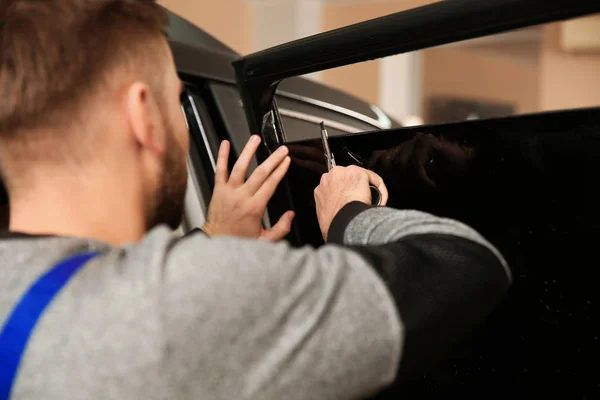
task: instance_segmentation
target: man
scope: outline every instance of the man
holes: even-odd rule
[[[380,177],[358,167],[338,168],[325,175],[315,192],[320,226],[330,244],[320,249],[292,249],[287,243],[272,243],[288,233],[293,214],[289,212],[268,232],[260,224],[268,200],[289,167],[286,147],[279,149],[245,181],[248,165],[261,141],[253,136],[229,175],[227,168],[229,144],[224,141],[219,154],[215,188],[204,232],[177,239],[165,225],[178,226],[186,183],[185,161],[189,143],[179,104],[181,85],[162,31],[167,21],[161,9],[149,0],[5,0],[0,11],[0,170],[11,200],[10,232],[0,240],[0,321],[9,324],[25,293],[59,261],[91,250],[99,253],[71,278],[41,314],[23,351],[10,391],[13,399],[350,399],[372,395],[398,378],[406,377],[458,339],[491,310],[510,284],[510,274],[500,254],[477,233],[462,224],[413,211],[370,208],[369,182],[378,186],[387,200],[386,189]]]

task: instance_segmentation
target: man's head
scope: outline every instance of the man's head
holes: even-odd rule
[[[2,0],[0,7],[0,151],[0,173],[10,195],[11,205],[20,198],[33,196],[31,192],[49,179],[80,179],[82,192],[91,186],[126,189],[130,199],[123,199],[124,204],[133,202],[142,210],[146,229],[163,222],[176,227],[180,220],[187,179],[186,158],[189,140],[179,101],[182,88],[164,34],[168,18],[164,10],[150,0]],[[106,193],[106,196],[122,196],[126,193]]]

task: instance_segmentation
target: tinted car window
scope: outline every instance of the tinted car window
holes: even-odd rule
[[[245,145],[250,135],[244,111],[239,94],[235,86],[216,83],[211,83],[210,88],[216,103],[218,111],[222,118],[233,148],[238,155]]]
[[[355,111],[369,118],[376,120],[381,118],[371,105],[360,99],[341,91],[310,80],[297,77],[283,80],[278,87],[279,94],[291,94],[302,97],[317,99],[322,102]],[[386,119],[379,122],[390,126],[385,126],[385,128],[398,127],[395,121]]]
[[[291,141],[299,141],[305,139],[316,138],[320,136],[320,131],[318,125],[321,121],[330,122],[329,130],[331,136],[377,130],[379,127],[348,115],[302,101],[295,100],[284,96],[277,96],[276,99],[287,139]],[[236,87],[224,84],[213,83],[211,86],[216,102],[227,127],[236,150],[241,151],[249,135],[248,128],[240,96]],[[369,116],[362,116],[366,119],[374,119]],[[353,113],[352,109],[347,112]]]
[[[354,133],[378,130],[378,126],[363,121],[346,114],[315,105],[277,95],[276,99],[279,110],[282,117],[282,123],[288,140],[295,141],[320,137],[319,129],[299,129],[293,125],[291,120],[308,122],[318,125],[322,120],[332,122],[336,127],[330,126],[332,136],[336,136],[340,134]],[[351,109],[345,112],[352,113]],[[366,117],[361,115],[359,113],[359,117]]]
[[[355,164],[355,155],[383,177],[390,191],[389,207],[416,209],[460,220],[476,228],[504,254],[513,270],[514,285],[502,306],[467,342],[457,347],[451,357],[430,371],[410,388],[415,393],[463,396],[475,393],[483,399],[491,391],[508,395],[527,390],[569,388],[572,399],[595,393],[597,382],[596,369],[591,367],[600,354],[598,304],[600,297],[595,278],[596,241],[600,227],[600,193],[595,188],[600,170],[597,161],[600,156],[600,109],[592,109],[522,117],[406,129],[331,139],[331,146],[339,165]],[[296,221],[304,241],[319,247],[322,243],[314,211],[313,190],[325,168],[320,140],[289,143],[293,160],[289,178],[298,217]]]

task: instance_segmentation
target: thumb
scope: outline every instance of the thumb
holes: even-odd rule
[[[276,224],[272,228],[268,230],[264,230],[258,238],[262,240],[274,241],[278,241],[282,239],[290,232],[291,228],[291,224],[293,220],[295,215],[293,211],[289,211],[284,214]]]

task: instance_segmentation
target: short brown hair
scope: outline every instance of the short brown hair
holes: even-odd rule
[[[26,139],[27,132],[41,128],[68,126],[84,109],[90,95],[110,82],[111,71],[128,66],[130,70],[157,77],[156,64],[160,55],[163,59],[165,54],[157,50],[158,38],[163,38],[168,19],[166,11],[152,0],[0,0],[0,108],[0,146]],[[63,138],[51,138],[55,142],[60,142]]]

